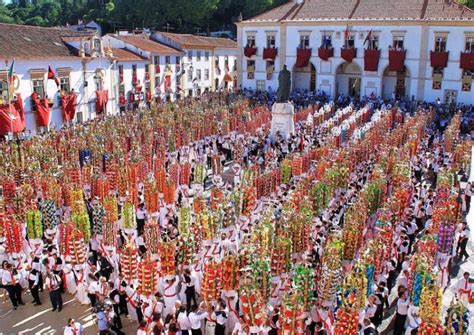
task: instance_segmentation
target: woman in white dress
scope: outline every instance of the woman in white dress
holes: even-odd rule
[[[77,290],[77,287],[75,275],[72,267],[70,264],[66,264],[63,269],[67,290],[70,294],[75,295]]]
[[[83,269],[80,265],[76,265],[73,271],[74,271],[76,279],[76,295],[75,293],[76,298],[81,304],[86,305],[90,304],[90,301],[87,294],[88,285],[87,282],[87,278]]]

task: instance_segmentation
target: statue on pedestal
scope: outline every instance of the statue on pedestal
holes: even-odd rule
[[[276,102],[279,103],[284,103],[288,102],[290,93],[291,85],[291,74],[289,70],[287,68],[286,64],[285,64],[280,72],[278,77],[279,85],[277,92],[277,97]]]

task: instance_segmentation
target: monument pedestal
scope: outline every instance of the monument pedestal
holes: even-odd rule
[[[290,136],[295,134],[295,128],[293,116],[294,114],[294,106],[290,103],[274,103],[272,107],[271,137],[274,138],[276,133],[279,132],[282,137],[286,139]]]

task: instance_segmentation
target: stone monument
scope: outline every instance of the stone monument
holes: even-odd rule
[[[271,136],[274,137],[277,132],[285,138],[287,138],[295,133],[295,129],[293,117],[294,113],[294,107],[289,101],[289,97],[291,86],[291,74],[286,65],[284,65],[278,76],[279,86],[277,92],[277,98],[275,103],[273,104],[272,109]]]

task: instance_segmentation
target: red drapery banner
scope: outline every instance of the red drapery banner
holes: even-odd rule
[[[166,75],[164,79],[164,91],[167,92],[171,85],[171,77],[170,75]]]
[[[342,58],[348,62],[352,62],[352,60],[356,57],[357,51],[357,49],[355,48],[341,48],[341,58]]]
[[[311,48],[304,49],[302,48],[297,48],[297,55],[296,64],[295,66],[300,68],[305,67],[308,65],[311,55]]]
[[[4,136],[9,132],[20,132],[24,130],[25,126],[25,117],[22,98],[20,94],[16,94],[17,100],[9,104],[4,104],[0,105],[0,135]]]
[[[37,93],[33,92],[31,96],[36,112],[37,125],[41,127],[47,127],[49,124],[50,119],[51,111],[49,104],[49,102],[45,99],[40,99]]]
[[[404,63],[406,54],[406,50],[389,50],[389,71],[394,71],[399,72],[404,70]]]
[[[461,52],[460,59],[460,68],[464,69],[465,70],[474,70],[474,53],[467,53]]]
[[[264,48],[263,53],[263,59],[266,60],[268,59],[275,60],[275,59],[277,55],[277,50],[279,49],[273,48]]]
[[[60,101],[61,107],[63,111],[63,117],[64,121],[68,121],[73,120],[76,111],[77,105],[77,97],[74,93],[73,93],[62,95]]]
[[[380,50],[372,50],[366,49],[364,55],[364,70],[367,71],[378,71],[378,67],[380,56]]]
[[[449,56],[449,52],[437,52],[431,51],[430,54],[430,62],[432,67],[437,68],[443,68],[447,67],[448,60]]]
[[[331,46],[331,48],[325,48],[321,47],[319,48],[318,49],[318,54],[319,58],[325,61],[326,61],[330,60],[328,59],[334,56],[334,50]]]
[[[96,112],[100,113],[105,112],[107,103],[108,101],[108,90],[97,90],[96,93]]]
[[[257,50],[257,48],[255,47],[245,47],[244,50],[244,55],[248,58],[249,58],[256,54]]]

